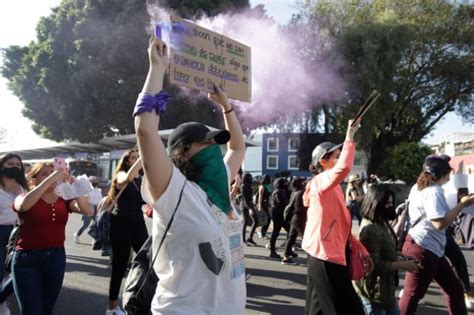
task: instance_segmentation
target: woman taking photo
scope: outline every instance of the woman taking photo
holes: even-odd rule
[[[359,230],[359,238],[361,242],[369,252],[374,264],[374,270],[366,275],[362,280],[355,282],[356,290],[361,298],[367,315],[376,315],[380,314],[393,315],[400,314],[395,293],[398,283],[398,270],[405,270],[413,272],[417,272],[421,267],[417,261],[406,257],[399,258],[397,252],[397,241],[393,230],[388,222],[396,217],[395,206],[394,208],[395,195],[387,186],[375,184],[369,187],[362,204],[361,213],[363,218]]]
[[[110,189],[107,198],[107,203],[112,204],[117,197],[120,191],[122,191],[112,211],[110,226],[110,238],[112,250],[112,262],[111,275],[109,289],[109,305],[106,314],[112,314],[117,315],[124,313],[118,306],[118,297],[120,290],[122,280],[125,275],[130,256],[131,248],[137,254],[148,237],[148,234],[144,219],[143,213],[141,208],[144,203],[140,193],[141,179],[139,175],[141,168],[141,163],[137,150],[132,149],[124,152],[117,165]]]
[[[164,74],[169,62],[166,44],[158,39],[152,38],[149,47],[150,70],[142,92],[139,96],[134,112],[137,137],[145,173],[141,191],[145,201],[153,207],[153,252],[158,254],[154,268],[159,279],[155,296],[152,303],[152,314],[244,314],[246,297],[242,239],[242,220],[231,206],[229,192],[231,179],[236,175],[244,159],[245,145],[240,124],[224,92],[215,85],[215,92],[209,96],[220,106],[227,130],[212,131],[203,124],[192,122],[181,124],[169,135],[167,151],[157,131],[161,116],[165,112],[168,95],[162,91]],[[227,143],[227,152],[223,159],[219,145]]]
[[[336,145],[330,142],[321,143],[312,151],[312,163],[309,170],[315,175],[307,185],[304,195],[305,205],[309,207],[307,214],[307,223],[304,234],[302,247],[308,254],[308,273],[305,314],[352,314],[357,315],[364,314],[363,306],[353,287],[349,271],[349,242],[359,242],[351,235],[351,214],[348,210],[340,184],[349,173],[353,165],[355,146],[354,135],[359,126],[358,121],[352,128],[350,120],[342,150],[340,145]],[[367,270],[371,270],[372,262],[367,252],[363,259]]]
[[[10,235],[17,221],[18,216],[13,209],[14,200],[19,195],[28,191],[28,187],[23,164],[20,156],[10,153],[2,157],[0,164],[0,286],[1,290],[0,297],[0,314],[9,314],[9,309],[5,302],[13,291],[13,285],[12,278],[8,279],[5,283],[3,282],[4,274],[4,267],[6,256],[6,247],[8,243]]]
[[[456,315],[467,314],[464,298],[464,292],[462,284],[456,276],[445,257],[446,229],[457,217],[463,209],[474,203],[474,195],[464,196],[457,205],[451,209],[447,205],[442,185],[448,182],[452,170],[449,163],[450,157],[446,155],[430,155],[425,159],[420,176],[411,190],[409,197],[409,216],[412,224],[404,243],[402,250],[403,254],[413,257],[419,260],[423,268],[418,272],[406,272],[403,293],[400,300],[400,306],[401,314],[415,314],[418,303],[424,296],[431,281],[435,280],[444,291],[448,306],[449,314]]]
[[[65,228],[70,212],[92,215],[92,211],[88,206],[87,197],[80,197],[74,200],[65,200],[56,193],[55,189],[58,182],[71,180],[66,172],[53,169],[53,165],[48,163],[38,163],[33,166],[28,175],[32,182],[30,191],[23,195],[18,196],[15,200],[14,207],[18,214],[21,224],[15,253],[12,264],[12,273],[15,293],[22,315],[37,314],[43,314],[48,315],[53,313],[54,306],[62,286],[65,270],[66,259],[64,246],[65,234]]]

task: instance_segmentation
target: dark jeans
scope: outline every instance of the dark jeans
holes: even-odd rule
[[[144,227],[144,230],[140,233],[136,235],[131,240],[112,238],[111,242],[112,246],[112,266],[110,282],[109,287],[109,300],[113,301],[117,300],[119,294],[122,281],[125,275],[130,256],[131,251],[132,247],[136,254],[140,249],[148,237],[146,227]]]
[[[285,249],[284,256],[288,257],[292,252],[292,248],[296,243],[296,242],[298,235],[303,236],[304,234],[305,227],[306,223],[306,214],[304,213],[301,214],[297,213],[292,216],[290,226],[290,230],[288,238],[286,244]]]
[[[82,222],[83,222],[81,226],[77,232],[78,237],[79,236],[82,235],[82,234],[90,224],[93,218],[89,216],[85,215],[83,215],[82,218]]]
[[[307,264],[308,268],[305,315],[331,315],[335,314],[340,315],[364,315],[364,309],[361,301],[354,289],[350,277],[348,267],[325,261],[316,258],[308,254]],[[346,255],[346,259],[350,255]]]
[[[270,225],[271,221],[272,220],[268,220],[268,223],[265,225],[261,227],[261,231],[262,237],[265,237],[268,229]],[[263,211],[267,213],[269,218],[271,218],[270,214],[268,209],[263,209]]]
[[[456,271],[456,272],[464,287],[465,292],[470,292],[471,290],[468,269],[466,260],[461,250],[458,245],[455,241],[453,236],[454,234],[454,228],[448,226],[446,233],[447,239],[445,249],[445,256],[450,260]]]
[[[4,275],[4,267],[6,256],[6,247],[8,243],[9,238],[14,226],[12,225],[0,225],[0,291],[0,303],[3,303],[13,292],[13,283],[11,278],[7,280],[7,281],[3,287],[2,286]]]
[[[466,308],[464,301],[464,293],[463,288],[459,280],[454,273],[445,257],[439,257],[415,243],[409,234],[404,243],[402,250],[403,254],[417,258],[423,267],[418,273],[407,272],[405,278],[405,284],[402,296],[399,303],[401,314],[415,314],[419,302],[425,294],[433,278],[443,290],[448,306],[449,314],[456,315],[468,314]]]
[[[273,215],[271,217],[273,221],[273,229],[270,240],[270,251],[273,252],[275,251],[275,244],[278,237],[280,233],[282,227],[286,230],[287,234],[287,238],[289,233],[290,227],[289,223],[284,220],[283,215],[283,211],[278,209],[272,209],[271,215]]]
[[[41,250],[21,250],[16,252],[13,258],[12,267],[13,283],[21,314],[24,315],[48,315],[52,314],[58,296],[62,286],[65,270],[66,259],[64,247],[60,248],[52,248]]]

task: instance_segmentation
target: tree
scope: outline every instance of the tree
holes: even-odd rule
[[[395,179],[399,179],[404,181],[408,184],[411,185],[415,183],[417,178],[421,171],[421,167],[426,156],[427,156],[431,153],[431,149],[427,146],[412,142],[402,142],[391,149],[389,153],[389,159],[382,165],[381,169],[386,168],[391,168],[384,173],[391,173]]]
[[[11,46],[3,50],[4,56],[2,75],[9,80],[9,88],[26,105],[23,114],[33,121],[33,130],[43,137],[59,141],[65,140],[94,141],[106,136],[134,133],[133,122],[131,116],[134,103],[144,81],[148,66],[146,51],[148,40],[145,30],[148,19],[145,2],[141,1],[119,0],[105,1],[64,0],[59,7],[55,8],[50,16],[41,19],[37,27],[37,40],[26,47]],[[184,121],[196,120],[213,125],[222,116],[217,114],[206,99],[193,92],[183,93],[175,87],[167,87],[174,97],[162,121],[161,128],[171,128]],[[248,5],[248,1],[239,0],[235,1],[183,1],[169,1],[179,13],[187,17],[203,12],[211,15],[216,14],[221,10]]]
[[[461,114],[466,121],[474,122],[474,58],[471,45],[474,41],[474,23],[471,17],[474,12],[474,5],[470,3],[457,3],[445,0],[439,1],[424,0],[415,2],[407,0],[395,1],[375,0],[373,1],[319,1],[302,7],[300,14],[294,23],[311,25],[311,29],[315,29],[315,35],[325,34],[336,42],[335,47],[343,54],[345,62],[340,70],[346,81],[346,98],[339,106],[322,108],[326,122],[334,126],[335,130],[342,134],[347,119],[354,116],[360,105],[373,89],[377,89],[382,95],[375,107],[364,118],[358,146],[368,153],[369,159],[367,173],[390,172],[390,168],[383,167],[384,162],[388,159],[391,148],[403,142],[418,142],[431,131],[438,122],[449,112]],[[394,174],[382,174],[389,176]]]

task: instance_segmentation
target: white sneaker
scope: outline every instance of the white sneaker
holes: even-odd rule
[[[474,306],[474,293],[470,292],[464,294],[465,299],[465,303],[466,307],[468,310],[473,308]]]
[[[80,244],[80,236],[76,233],[74,233],[74,241],[76,244]]]
[[[126,313],[125,312],[121,310],[119,306],[116,307],[116,308],[112,310],[108,309],[106,310],[105,315],[126,315]]]
[[[3,302],[5,303],[0,303],[0,315],[10,315],[11,313],[7,302]]]

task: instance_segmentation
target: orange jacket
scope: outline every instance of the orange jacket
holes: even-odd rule
[[[307,222],[303,239],[302,247],[309,255],[322,260],[346,266],[346,261],[345,250],[349,237],[353,237],[351,233],[351,214],[346,205],[344,194],[340,185],[349,173],[352,167],[355,151],[355,143],[346,141],[343,146],[340,156],[335,166],[331,169],[314,176],[307,186],[303,197],[305,206],[308,206]]]

